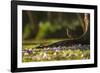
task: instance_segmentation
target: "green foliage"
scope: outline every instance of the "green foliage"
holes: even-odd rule
[[[28,37],[30,34],[31,33],[30,30],[29,24],[28,24],[24,27],[26,28],[22,28],[24,29],[23,38],[23,39]]]

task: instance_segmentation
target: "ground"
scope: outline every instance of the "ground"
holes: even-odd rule
[[[39,46],[39,42],[38,44],[34,44],[31,42],[33,44],[25,44],[23,45],[22,54],[22,62],[25,62],[23,63],[28,62],[35,62],[48,61],[52,61],[67,60],[79,60],[86,59],[90,59],[90,45],[84,45],[78,44],[70,46],[58,46],[48,47],[36,48],[36,46]]]

